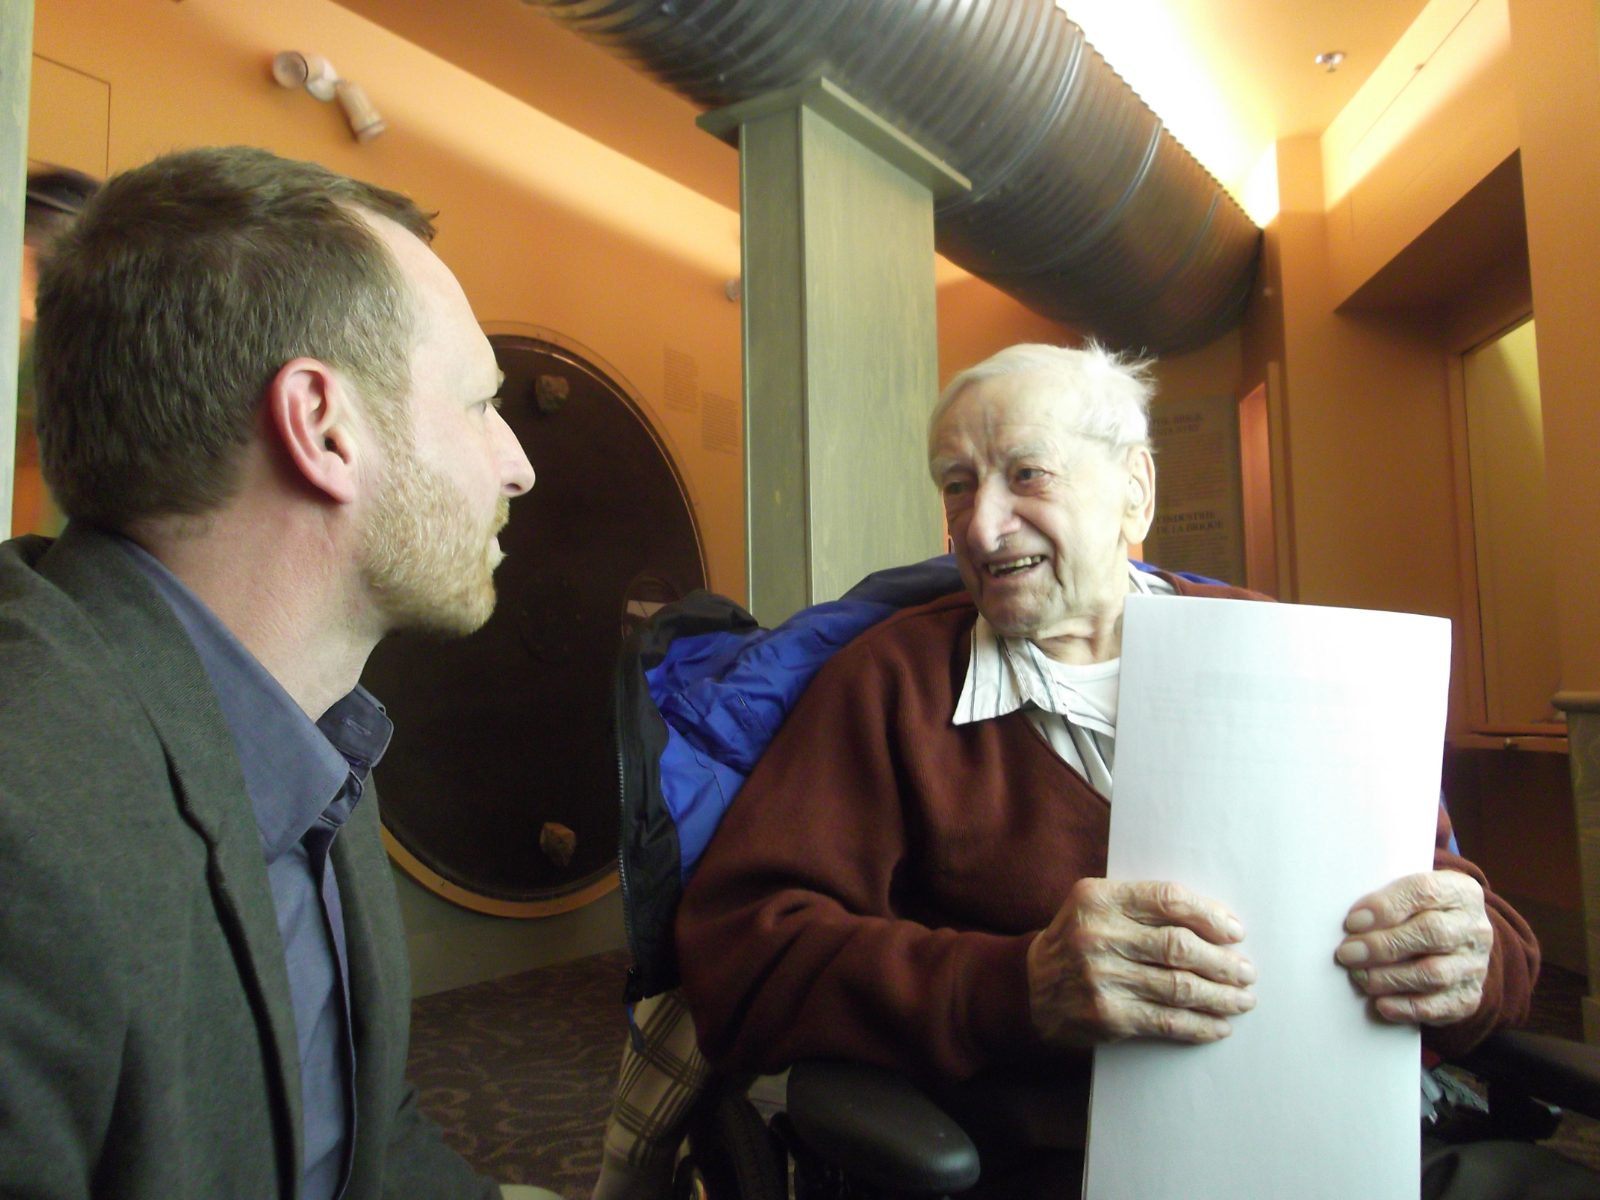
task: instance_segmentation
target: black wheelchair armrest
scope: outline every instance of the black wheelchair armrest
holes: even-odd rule
[[[1512,1030],[1496,1032],[1459,1061],[1459,1065],[1496,1087],[1511,1089],[1545,1102],[1600,1120],[1600,1049],[1573,1041]]]
[[[910,1081],[884,1068],[838,1062],[810,1061],[794,1064],[787,1085],[787,1114],[796,1134],[814,1153],[838,1165],[849,1176],[878,1187],[902,1192],[938,1194],[969,1189],[979,1177],[979,1156],[969,1136]]]

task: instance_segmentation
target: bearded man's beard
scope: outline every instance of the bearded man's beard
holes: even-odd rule
[[[474,518],[465,495],[446,477],[428,468],[409,452],[392,455],[389,476],[376,500],[368,523],[362,557],[363,578],[387,618],[390,630],[417,630],[459,637],[476,631],[491,617],[497,599],[492,574],[503,557],[491,540],[509,519],[509,499],[501,495],[493,521],[486,526]]]

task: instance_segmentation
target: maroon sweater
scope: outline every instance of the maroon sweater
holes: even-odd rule
[[[684,986],[704,1053],[717,1065],[766,1072],[808,1057],[841,1057],[892,1066],[919,1077],[965,1078],[989,1064],[1037,1058],[1042,1050],[1030,1018],[1025,954],[1035,934],[1049,923],[1078,879],[1105,873],[1110,804],[1054,753],[1021,712],[956,728],[951,719],[966,673],[976,609],[964,593],[895,615],[837,653],[810,686],[732,805],[684,895],[676,925]],[[1482,1004],[1473,1019],[1425,1035],[1443,1054],[1465,1050],[1495,1027],[1523,1019],[1538,969],[1538,947],[1526,924],[1502,899],[1487,896],[1496,939]],[[1478,868],[1446,851],[1450,827],[1441,812],[1435,863],[1487,882]],[[1247,593],[1174,581],[1181,594],[1244,597]]]

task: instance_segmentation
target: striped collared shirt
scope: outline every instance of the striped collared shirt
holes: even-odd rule
[[[1114,760],[1119,659],[1080,668],[1051,660],[1032,640],[1000,637],[980,613],[973,630],[969,671],[952,720],[957,726],[1000,717],[1021,710],[1059,756],[1104,796],[1110,798]],[[1175,589],[1163,578],[1130,566],[1130,591],[1153,595],[1175,595]]]

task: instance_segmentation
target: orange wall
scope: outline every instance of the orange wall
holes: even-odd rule
[[[1039,342],[1058,345],[1075,344],[1082,338],[1080,332],[1035,314],[981,280],[942,262],[937,297],[939,380],[942,389],[954,375],[1010,345],[1022,342]]]
[[[1539,322],[1539,368],[1552,534],[1562,564],[1556,588],[1561,626],[1562,686],[1568,690],[1600,691],[1600,445],[1600,171],[1600,43],[1593,0],[1513,0],[1510,5],[1534,308]]]
[[[694,357],[702,390],[733,398],[740,394],[739,309],[722,291],[739,269],[737,214],[599,144],[327,0],[186,0],[179,4],[138,0],[37,0],[35,52],[109,85],[108,169],[123,170],[165,150],[215,143],[253,143],[405,192],[439,213],[437,251],[459,277],[482,322],[513,322],[556,330],[598,354],[643,396],[650,417],[675,454],[699,519],[713,588],[737,596],[743,591],[742,470],[738,455],[705,450],[696,415],[664,404],[664,352],[669,348]],[[290,48],[325,54],[344,75],[361,83],[389,123],[389,132],[363,147],[351,138],[336,107],[276,86],[266,70],[274,52]],[[539,447],[527,447],[537,468]]]
[[[1459,619],[1460,610],[1447,380],[1444,358],[1435,345],[1396,321],[1337,312],[1338,292],[1330,260],[1329,219],[1322,206],[1321,153],[1315,138],[1298,138],[1278,144],[1282,209],[1269,231],[1278,261],[1282,323],[1282,381],[1287,433],[1297,597],[1300,602],[1419,612]]]
[[[939,373],[941,388],[958,372],[1011,345],[1021,342],[1041,342],[1058,345],[1079,345],[1085,336],[1081,330],[1042,318],[983,281],[941,261],[942,280],[938,289]],[[1196,351],[1158,362],[1155,370],[1159,397],[1176,400],[1241,394],[1242,368],[1239,332],[1235,331]]]
[[[1268,229],[1264,288],[1244,331],[1246,378],[1265,374],[1282,414],[1295,598],[1303,602],[1408,610],[1452,617],[1457,631],[1450,728],[1463,735],[1470,714],[1466,669],[1475,580],[1462,554],[1456,489],[1463,470],[1452,444],[1451,362],[1468,344],[1529,311],[1529,287],[1539,323],[1541,387],[1545,400],[1546,470],[1558,553],[1563,687],[1600,691],[1600,403],[1600,157],[1600,49],[1593,0],[1434,0],[1398,48],[1324,135],[1279,142],[1280,213]],[[1564,965],[1582,968],[1577,842],[1565,756],[1500,749],[1459,737],[1447,760],[1452,803],[1461,809],[1463,845],[1503,890],[1525,899]],[[1473,200],[1515,166],[1519,148],[1528,258],[1514,219],[1508,246],[1499,217]],[[1546,321],[1559,326],[1546,346]]]
[[[551,327],[595,351],[640,392],[687,476],[709,552],[713,587],[738,596],[742,589],[742,489],[738,456],[704,451],[695,416],[664,405],[663,355],[668,348],[694,356],[703,390],[739,395],[739,309],[723,296],[723,283],[738,272],[737,214],[609,149],[328,0],[188,0],[175,4],[130,0],[36,0],[37,52],[103,83],[110,93],[106,163],[115,171],[165,149],[211,142],[253,142],[398,188],[441,211],[438,251],[459,275],[482,320]],[[1349,291],[1472,182],[1486,141],[1460,138],[1461,113],[1503,141],[1509,66],[1488,20],[1457,84],[1397,147],[1343,190],[1327,218],[1317,142],[1286,143],[1279,161],[1285,208],[1271,235],[1281,266],[1283,332],[1265,354],[1234,337],[1160,367],[1163,395],[1241,394],[1268,358],[1281,363],[1299,595],[1307,601],[1401,607],[1455,616],[1459,606],[1450,497],[1445,381],[1433,347],[1392,325],[1334,312]],[[975,278],[945,268],[939,293],[940,379],[1017,340],[1074,341],[1075,331],[1038,317]],[[365,87],[390,122],[390,132],[364,147],[351,141],[335,108],[272,85],[265,66],[274,51],[291,47],[322,52]],[[1528,197],[1574,238],[1588,229],[1570,205],[1580,188]],[[1518,7],[1525,48],[1548,23],[1527,14],[1553,7],[1589,11],[1585,0],[1529,0]],[[1561,92],[1547,72],[1543,92],[1524,91],[1524,109],[1559,104]],[[1569,291],[1592,287],[1600,272],[1568,269]],[[1559,262],[1560,247],[1546,236],[1540,244],[1546,262]],[[1561,431],[1569,445],[1580,432],[1571,420]],[[1355,203],[1373,218],[1352,225]],[[1408,176],[1393,164],[1426,163]],[[1578,322],[1592,330],[1592,305]]]
[[[540,111],[329,0],[185,0],[177,4],[132,0],[37,0],[35,52],[109,94],[101,155],[112,173],[166,150],[201,144],[250,142],[398,189],[440,212],[436,250],[461,280],[480,320],[551,328],[592,350],[639,392],[684,472],[707,548],[712,588],[739,598],[743,593],[743,489],[740,456],[704,450],[696,415],[665,405],[664,354],[669,349],[694,357],[702,392],[740,396],[740,306],[725,299],[724,283],[739,274],[738,213],[553,120]],[[938,303],[940,380],[1016,341],[1076,342],[1080,334],[1036,315],[980,280],[941,262]],[[336,108],[275,86],[266,70],[273,52],[290,48],[325,54],[343,74],[361,83],[389,123],[389,131],[364,147],[352,141]],[[1237,340],[1158,367],[1164,396],[1238,393]],[[37,158],[79,157],[87,105],[45,96],[35,117]]]
[[[460,277],[482,320],[550,327],[594,350],[640,392],[686,474],[709,552],[713,587],[738,596],[742,588],[742,488],[738,456],[705,451],[694,416],[664,405],[663,354],[669,348],[694,356],[703,390],[739,394],[739,311],[721,289],[738,270],[737,214],[610,150],[328,0],[185,0],[180,5],[131,0],[37,0],[37,52],[105,83],[110,92],[107,165],[120,170],[164,149],[211,142],[254,142],[404,190],[441,212],[438,251]],[[1298,596],[1305,601],[1403,608],[1456,616],[1460,604],[1451,493],[1446,383],[1436,344],[1391,322],[1336,312],[1349,289],[1472,182],[1485,139],[1464,141],[1437,112],[1476,113],[1477,127],[1504,132],[1507,58],[1480,52],[1465,84],[1421,123],[1394,160],[1429,164],[1426,187],[1381,160],[1337,198],[1331,222],[1323,207],[1322,148],[1313,139],[1285,143],[1279,156],[1284,210],[1270,233],[1281,276],[1281,312],[1256,317],[1243,342],[1237,336],[1160,367],[1164,395],[1239,394],[1268,358],[1280,363]],[[1581,18],[1592,44],[1596,26],[1587,0],[1517,0],[1514,6],[1523,120],[1544,141],[1523,151],[1536,266],[1552,308],[1569,312],[1566,342],[1551,313],[1540,312],[1545,381],[1554,456],[1567,455],[1569,485],[1552,484],[1552,501],[1579,542],[1599,546],[1580,513],[1600,513],[1591,396],[1600,363],[1580,374],[1552,359],[1581,338],[1597,346],[1593,259],[1600,190],[1592,154],[1560,157],[1586,120],[1600,126],[1600,85],[1593,49],[1561,24]],[[946,269],[939,295],[941,380],[1015,340],[1073,341],[1076,332],[1036,316],[980,281]],[[390,122],[390,132],[365,147],[351,141],[335,108],[275,87],[265,73],[271,53],[290,46],[323,53],[364,86]],[[1600,629],[1566,649],[1571,662],[1595,658],[1593,685],[1600,686]],[[1366,243],[1351,235],[1351,197],[1375,214]],[[1538,71],[1527,65],[1557,51],[1575,60],[1565,71]],[[1284,329],[1261,354],[1255,326],[1281,318]]]
[[[1442,554],[1454,537],[1448,500],[1448,361],[1470,329],[1481,335],[1526,311],[1526,281],[1481,279],[1482,296],[1452,295],[1427,312],[1361,314],[1338,309],[1519,148],[1534,310],[1540,323],[1540,369],[1553,540],[1562,555],[1559,590],[1564,688],[1600,691],[1600,473],[1600,397],[1600,238],[1600,43],[1593,0],[1436,0],[1320,140],[1300,139],[1279,146],[1283,215],[1270,235],[1281,258],[1284,365],[1300,598],[1374,604],[1409,597],[1444,615],[1459,615],[1462,570]],[[1384,582],[1402,564],[1417,577],[1407,581]]]
[[[1507,0],[1434,0],[1324,133],[1321,148],[1332,290],[1340,303],[1423,232],[1474,185],[1518,148],[1515,78]]]

